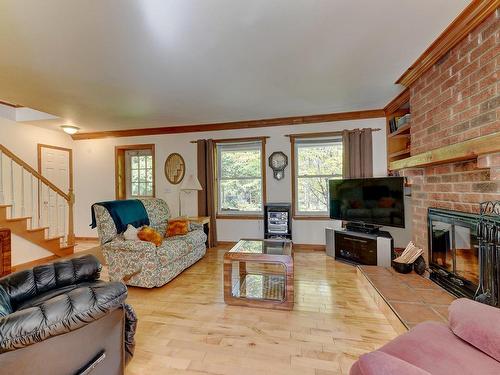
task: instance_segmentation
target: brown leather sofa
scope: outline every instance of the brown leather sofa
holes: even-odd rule
[[[125,365],[133,354],[136,317],[132,308],[124,303],[127,295],[127,288],[123,283],[115,282],[110,283],[98,280],[101,267],[95,256],[88,255],[41,266],[15,273],[0,279],[0,374],[45,374],[58,375],[77,374],[108,375],[123,374]]]

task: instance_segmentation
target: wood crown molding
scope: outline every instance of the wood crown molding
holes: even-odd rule
[[[151,128],[123,130],[105,131],[99,132],[77,133],[72,136],[73,140],[84,140],[114,137],[129,137],[159,135],[195,132],[216,131],[242,129],[249,129],[267,127],[316,123],[364,119],[385,117],[385,113],[383,109],[368,110],[312,115],[303,116],[285,117],[265,119],[242,121],[218,123],[170,126]]]
[[[457,17],[408,69],[403,74],[396,82],[396,84],[401,84],[408,87],[413,83],[451,49],[492,13],[494,12],[499,5],[498,0],[473,0]]]
[[[390,102],[384,108],[385,115],[387,116],[394,113],[395,112],[404,104],[410,101],[410,90],[411,89],[407,88],[399,94]]]
[[[409,168],[415,168],[474,159],[481,155],[498,152],[500,151],[500,132],[488,135],[479,137],[455,144],[442,147],[399,160],[390,163],[390,170],[399,170]]]
[[[3,105],[15,108],[22,108],[23,106],[15,104],[13,104],[9,102],[1,100],[0,99],[0,104]]]

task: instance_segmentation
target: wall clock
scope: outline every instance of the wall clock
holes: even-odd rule
[[[177,153],[173,153],[168,156],[166,160],[164,169],[165,171],[165,175],[167,179],[170,183],[175,185],[180,183],[183,179],[185,174],[185,162],[181,155]]]
[[[269,165],[273,171],[274,178],[278,180],[280,180],[284,178],[284,171],[286,167],[288,164],[288,158],[283,152],[279,151],[277,152],[273,152],[269,157],[268,162],[269,160]]]

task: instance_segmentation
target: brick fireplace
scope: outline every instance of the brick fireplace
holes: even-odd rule
[[[498,77],[500,66],[500,11],[498,10],[492,14],[410,86],[411,128],[411,152],[412,156],[486,135],[500,132],[500,83]],[[439,208],[474,213],[478,213],[480,201],[500,199],[500,153],[494,153],[467,160],[419,168],[402,169],[399,174],[407,176],[412,188],[412,237],[417,246],[423,247],[428,261],[428,244],[427,215],[429,207]]]

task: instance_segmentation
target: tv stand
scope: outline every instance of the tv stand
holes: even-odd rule
[[[364,233],[372,234],[376,234],[380,232],[380,226],[369,224],[367,224],[363,222],[357,222],[349,221],[351,222],[347,222],[345,226],[348,231]]]
[[[342,229],[338,229],[326,228],[326,254],[338,260],[355,264],[374,265],[386,267],[390,267],[393,254],[393,239],[390,233],[379,230],[376,234],[370,233],[364,233]]]

